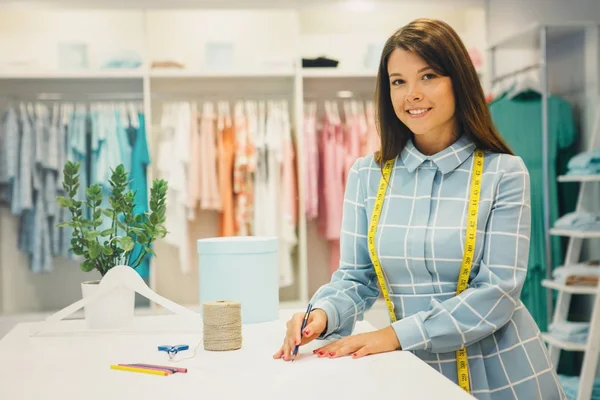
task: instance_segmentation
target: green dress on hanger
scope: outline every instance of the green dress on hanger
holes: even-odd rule
[[[543,175],[542,164],[543,160],[542,139],[542,110],[541,95],[533,91],[525,91],[513,97],[504,95],[491,102],[489,106],[494,124],[513,152],[522,158],[530,173],[532,218],[530,250],[528,273],[523,289],[521,298],[542,331],[547,331],[548,325],[546,288],[541,285],[541,281],[546,278],[546,268],[553,268],[563,263],[564,245],[563,238],[551,236],[552,256],[552,266],[546,266],[544,229],[543,190]],[[557,183],[557,177],[566,172],[569,159],[575,154],[577,137],[573,114],[570,104],[557,96],[550,96],[548,100],[548,134],[550,227],[562,215],[575,209],[577,198],[577,183]]]

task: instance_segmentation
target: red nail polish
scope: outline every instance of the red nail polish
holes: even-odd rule
[[[330,356],[334,356],[336,354],[334,352],[330,352],[329,354]]]
[[[304,334],[308,336],[310,333],[310,332],[308,329],[304,331]]]
[[[325,353],[321,351],[320,351],[317,353],[321,356]]]
[[[355,357],[358,355],[355,353],[354,352],[352,356]]]

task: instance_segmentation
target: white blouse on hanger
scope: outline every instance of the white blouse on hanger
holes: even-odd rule
[[[189,151],[191,119],[191,109],[189,103],[164,104],[161,125],[162,130],[159,143],[158,168],[160,177],[170,182],[167,197],[166,228],[169,233],[165,239],[169,244],[178,247],[181,267],[182,272],[187,273],[191,270],[189,251],[187,221],[188,214],[187,209],[188,202],[187,195],[187,171],[189,160]]]

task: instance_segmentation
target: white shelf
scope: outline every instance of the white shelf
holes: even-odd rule
[[[561,182],[600,182],[600,174],[596,174],[594,175],[562,175],[558,177],[558,181]]]
[[[573,351],[579,351],[583,352],[587,350],[587,344],[576,343],[564,341],[554,338],[551,334],[547,333],[542,333],[542,337],[544,341],[551,345],[564,350]]]
[[[193,79],[196,78],[200,79],[215,78],[267,78],[271,77],[276,78],[288,77],[291,78],[295,76],[294,69],[266,69],[254,70],[242,70],[220,71],[184,70],[186,69],[152,69],[149,74],[151,78]]]
[[[301,73],[304,78],[315,78],[319,79],[324,78],[371,78],[376,79],[378,71],[376,70],[363,69],[351,70],[347,70],[335,68],[303,68]]]
[[[569,229],[562,229],[552,228],[550,230],[550,234],[556,236],[561,236],[579,238],[600,238],[600,231],[589,231]]]
[[[536,23],[530,25],[518,32],[504,37],[489,46],[487,50],[500,49],[529,49],[533,50],[539,48],[540,44],[540,36],[541,28],[548,28],[548,41],[558,41],[562,38],[570,35],[582,33],[588,27],[594,26],[594,21],[568,21],[541,25]]]
[[[144,73],[142,69],[110,69],[105,70],[96,70],[66,71],[29,71],[25,70],[19,71],[0,71],[0,79],[20,79],[43,80],[57,80],[72,79],[76,80],[111,79],[141,79],[144,77]]]
[[[586,286],[581,286],[567,285],[551,280],[542,280],[542,286],[559,291],[574,294],[587,294],[592,295],[598,293],[598,287]]]

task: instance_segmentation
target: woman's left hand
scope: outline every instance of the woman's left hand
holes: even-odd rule
[[[359,334],[340,339],[325,346],[316,349],[312,352],[320,357],[335,358],[350,355],[354,358],[359,358],[367,355],[388,352],[400,349],[400,344],[393,328],[391,326],[383,329],[372,332]]]

